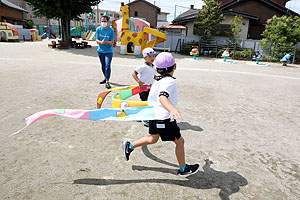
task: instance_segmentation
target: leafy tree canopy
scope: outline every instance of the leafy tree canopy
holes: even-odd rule
[[[271,49],[272,52],[284,51],[284,49],[287,49],[293,46],[298,42],[300,41],[300,19],[298,16],[292,17],[294,16],[285,16],[285,15],[280,17],[274,16],[270,19],[267,22],[266,28],[262,35],[264,37],[260,42],[265,49]]]
[[[228,31],[226,32],[227,36],[231,41],[231,42],[235,42],[240,36],[240,32],[242,31],[241,24],[241,20],[244,18],[241,16],[235,16],[233,21],[231,23],[230,27],[230,31]]]
[[[92,6],[95,6],[104,0],[25,0],[29,5],[33,6],[33,11],[36,16],[44,16],[49,19],[59,19],[61,20],[62,28],[62,40],[64,41],[68,41],[69,45],[71,44],[70,23],[71,19],[79,19],[80,14],[87,13],[92,11]]]
[[[202,36],[204,40],[211,38],[214,34],[218,24],[224,20],[225,18],[223,15],[221,9],[220,11],[220,6],[221,4],[214,0],[203,0],[204,4],[202,9],[201,9],[197,15],[195,22],[196,26],[195,25],[196,33],[197,35]]]
[[[33,10],[35,15],[48,17],[46,18],[51,19],[60,19],[64,18],[69,19],[78,19],[79,15],[83,13],[91,12],[92,11],[91,7],[96,5],[98,4],[103,0],[25,0],[28,4],[33,6]]]
[[[34,23],[32,19],[26,19],[28,18],[24,19],[25,20],[25,24],[24,28],[28,29],[32,29],[34,25]]]

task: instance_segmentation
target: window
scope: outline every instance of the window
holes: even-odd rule
[[[198,25],[194,24],[193,31],[193,35],[197,35],[197,30],[196,32],[197,26]]]
[[[135,17],[138,17],[138,11],[135,11],[134,14]]]
[[[215,31],[214,36],[227,36],[227,33],[225,32],[229,32],[231,30],[230,28],[230,24],[221,24],[217,25],[217,27]],[[194,24],[193,34],[196,35],[197,35],[196,30],[197,26],[198,25]]]
[[[232,25],[228,24],[219,24],[217,27],[215,36],[227,36],[227,32],[230,32],[231,30],[230,26]]]

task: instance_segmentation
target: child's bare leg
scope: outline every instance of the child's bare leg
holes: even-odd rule
[[[133,148],[134,148],[147,145],[149,144],[153,144],[157,142],[159,138],[159,134],[154,134],[156,135],[151,135],[143,137],[133,142],[132,143]]]
[[[185,156],[184,145],[184,141],[183,137],[178,138],[180,139],[176,139],[176,137],[174,142],[176,145],[175,151],[178,163],[180,167],[183,167],[185,164]]]

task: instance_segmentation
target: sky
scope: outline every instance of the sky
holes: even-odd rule
[[[177,16],[182,13],[189,9],[190,5],[194,5],[194,7],[198,9],[202,8],[203,2],[200,0],[195,0],[197,1],[191,0],[184,0],[186,1],[180,0],[146,0],[149,2],[161,8],[161,12],[165,12],[170,13],[168,16],[168,21],[170,22],[174,19],[175,13],[175,7],[176,9],[176,16]],[[104,1],[99,4],[99,9],[118,11],[119,11],[121,3],[122,1],[126,4],[135,0],[123,0],[125,1],[117,0],[102,0]],[[287,3],[286,7],[298,13],[300,13],[300,0],[292,0]]]

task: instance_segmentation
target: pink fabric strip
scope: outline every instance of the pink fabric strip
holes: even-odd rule
[[[54,111],[56,110],[47,110],[36,113],[30,116],[25,119],[27,125],[31,124],[43,118],[51,116],[60,116],[72,118],[77,119],[81,119],[88,120],[89,118],[89,111],[79,110],[71,110],[65,109],[67,110],[58,110],[64,113],[56,112]]]

